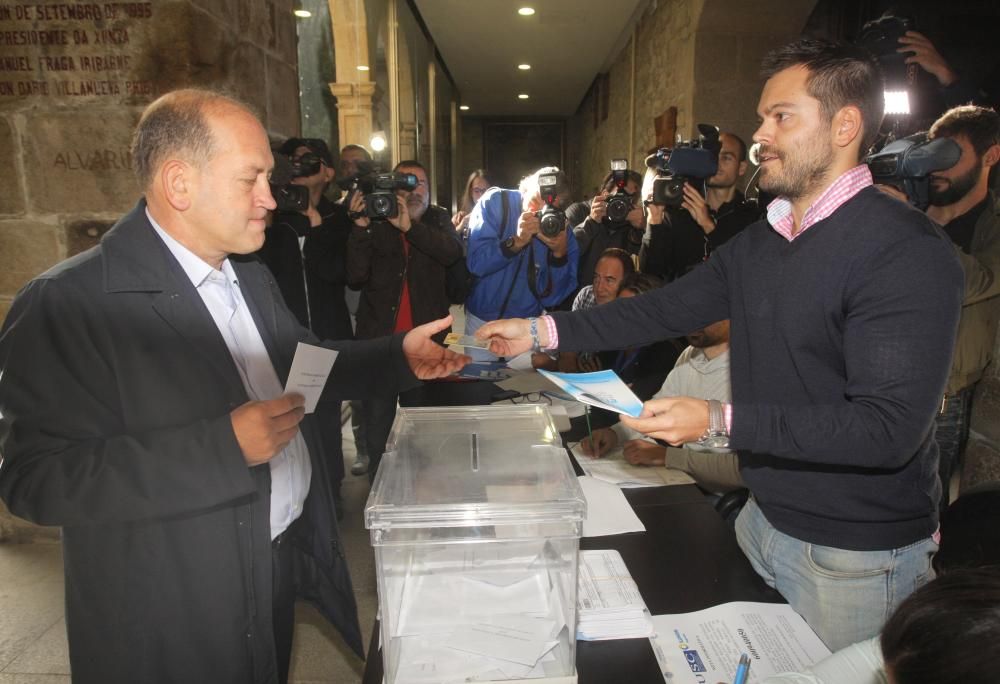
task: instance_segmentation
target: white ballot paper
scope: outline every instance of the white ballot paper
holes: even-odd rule
[[[317,404],[339,352],[333,350],[298,342],[284,392],[301,394],[305,399],[305,414],[314,413]]]
[[[830,655],[830,651],[797,613],[787,604],[731,602],[693,613],[653,616],[656,636],[650,639],[666,683],[674,684],[732,681],[741,653],[747,653],[751,659],[748,682],[757,682],[780,672],[799,671]]]
[[[578,478],[587,503],[587,516],[583,523],[583,537],[604,536],[632,532],[644,532],[646,529],[635,513],[618,486],[586,476],[582,476]]]
[[[695,481],[682,471],[661,466],[642,466],[632,465],[625,461],[622,447],[616,447],[598,459],[584,454],[581,445],[577,443],[571,446],[571,450],[585,474],[596,479],[616,485],[622,488],[633,488],[668,485],[691,484]]]
[[[560,657],[564,665],[569,653],[563,606],[566,601],[558,584],[553,584],[540,557],[529,552],[528,556],[512,558],[491,545],[446,545],[430,551],[421,570],[390,581],[388,591],[399,596],[400,611],[395,633],[390,636],[396,653],[396,681],[430,684],[504,680],[544,676],[558,670]]]
[[[612,550],[584,550],[579,552],[579,564],[577,606],[577,638],[583,640],[596,640],[650,637],[653,633],[652,618],[619,552]]]

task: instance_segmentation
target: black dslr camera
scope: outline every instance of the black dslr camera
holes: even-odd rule
[[[539,191],[545,205],[536,215],[540,221],[540,231],[547,237],[555,237],[566,228],[567,220],[565,213],[555,206],[558,179],[556,174],[542,174],[538,176]]]
[[[878,152],[872,154],[864,159],[872,174],[874,182],[878,184],[889,185],[902,189],[911,203],[923,211],[929,204],[930,175],[936,171],[947,170],[957,163],[961,155],[961,149],[955,141],[948,138],[927,139],[926,133],[922,132],[889,143]]]
[[[624,223],[633,207],[633,198],[625,189],[627,179],[628,163],[626,159],[613,159],[611,163],[612,177],[616,187],[615,192],[606,200],[606,213],[608,220],[612,223]]]
[[[719,129],[715,126],[707,124],[698,124],[699,137],[693,140],[679,142],[672,148],[660,148],[657,152],[646,159],[647,166],[656,170],[658,177],[654,180],[651,204],[678,207],[683,203],[683,188],[686,181],[696,185],[715,175],[718,171],[718,159],[721,146]]]
[[[350,205],[350,193],[357,191],[365,196],[365,216],[371,219],[385,219],[394,218],[399,214],[396,194],[397,190],[412,191],[417,187],[419,181],[414,174],[393,173],[380,173],[375,162],[357,161],[358,172],[353,175],[337,181],[338,186],[349,193],[346,203]]]

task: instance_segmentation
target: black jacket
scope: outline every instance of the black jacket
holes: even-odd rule
[[[620,248],[633,255],[639,254],[643,236],[643,229],[636,229],[630,224],[613,225],[606,219],[598,223],[588,216],[573,229],[576,240],[579,247],[578,284],[579,289],[592,283],[595,267],[603,252],[609,248]]]
[[[414,326],[447,316],[450,304],[446,291],[446,268],[462,258],[462,248],[446,211],[432,204],[420,220],[413,223],[410,230],[404,234],[386,221],[373,221],[367,229],[353,227],[348,242],[347,275],[349,286],[362,291],[357,313],[357,338],[365,339],[393,333],[402,291],[403,277],[407,278]],[[409,241],[409,259],[404,257],[403,239]]]
[[[287,305],[302,325],[310,328],[320,339],[351,339],[353,335],[349,311],[345,299],[347,241],[352,227],[345,208],[321,198],[318,209],[323,221],[319,226],[310,227],[308,217],[298,212],[276,212],[272,224],[266,231],[264,244],[259,254],[274,276]],[[300,249],[299,242],[300,235],[305,239]]]
[[[716,221],[716,229],[707,235],[687,210],[679,207],[667,207],[668,222],[648,225],[640,254],[640,267],[643,272],[658,276],[669,282],[683,275],[696,265],[705,261],[709,254],[758,219],[761,214],[755,203],[746,201],[742,193],[737,191],[733,200],[722,205],[717,212],[711,212]]]
[[[94,248],[62,263],[30,282],[15,300],[0,333],[0,495],[14,514],[42,525],[62,525],[70,660],[74,683],[269,683],[277,681],[271,612],[270,471],[266,465],[248,469],[233,431],[230,412],[248,399],[232,357],[201,298],[145,216],[142,202]],[[360,655],[363,649],[351,584],[339,539],[324,458],[309,415],[300,425],[308,446],[313,470],[310,490],[292,540],[298,594],[316,605]],[[401,336],[365,343],[323,343],[341,351],[327,386],[326,399],[363,398],[375,391],[395,392],[417,383],[401,354]],[[243,293],[279,379],[286,379],[297,341],[316,341],[286,308],[271,275],[255,256],[231,258]]]

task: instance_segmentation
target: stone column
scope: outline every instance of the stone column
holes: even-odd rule
[[[374,82],[367,81],[349,83],[329,83],[329,89],[336,99],[340,147],[349,144],[360,144],[367,147],[373,131],[372,124],[372,113],[373,99],[376,87]]]

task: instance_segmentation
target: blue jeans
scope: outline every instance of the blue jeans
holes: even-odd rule
[[[931,538],[921,540],[903,548],[880,551],[854,551],[810,544],[781,533],[771,525],[751,496],[735,523],[738,542],[757,573],[772,587],[776,589],[805,620],[831,650],[835,651],[878,634],[886,620],[907,595],[935,577],[930,561],[938,546]]]

